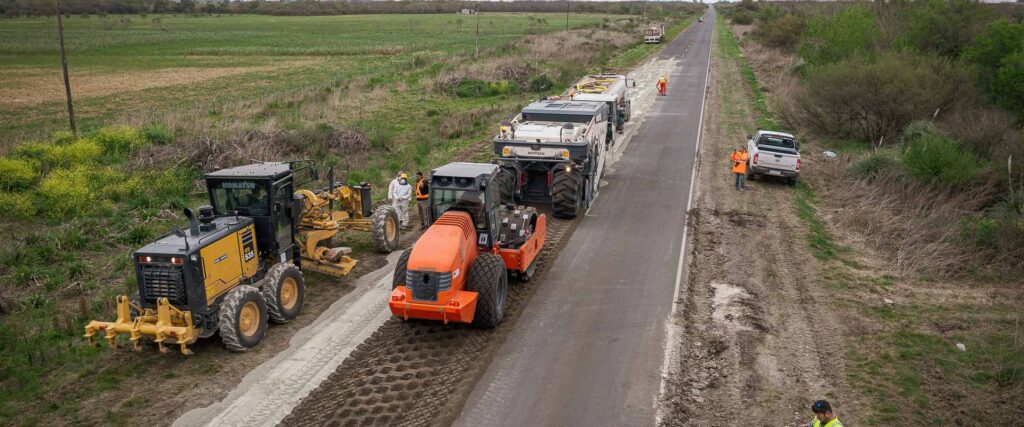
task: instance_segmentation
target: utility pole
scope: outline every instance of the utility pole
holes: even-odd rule
[[[73,104],[68,72],[64,41],[62,19],[62,12],[59,0],[56,5],[59,41],[64,83],[66,94],[67,106],[71,130],[77,137],[77,129],[73,107]]]
[[[565,31],[568,32],[569,30],[569,8],[570,2],[567,0],[566,3],[566,26]]]
[[[479,56],[480,42],[480,3],[477,1],[475,13],[477,15],[476,26],[476,42],[475,57]]]

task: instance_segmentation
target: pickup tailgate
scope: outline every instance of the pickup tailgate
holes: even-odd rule
[[[774,147],[759,145],[758,150],[757,157],[753,163],[757,166],[772,169],[795,171],[797,170],[799,155],[791,151]]]

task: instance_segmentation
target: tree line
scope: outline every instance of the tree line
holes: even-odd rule
[[[688,6],[689,2],[570,2],[552,1],[478,2],[440,0],[436,1],[358,1],[302,0],[291,2],[275,1],[179,0],[63,0],[59,2],[63,13],[71,15],[168,13],[189,14],[255,14],[289,16],[370,14],[392,13],[397,14],[422,14],[455,13],[465,9],[478,9],[483,12],[564,12],[567,6],[575,13],[601,13],[638,15],[645,14],[651,17],[663,16]],[[0,15],[9,17],[32,16],[50,16],[55,15],[57,0],[0,0]]]

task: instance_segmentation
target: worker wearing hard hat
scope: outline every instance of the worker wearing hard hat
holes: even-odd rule
[[[730,158],[732,165],[732,172],[735,176],[735,190],[745,191],[745,182],[747,167],[747,160],[750,158],[744,146],[739,146],[738,149],[731,153]]]
[[[399,215],[400,222],[402,227],[409,227],[409,216],[408,214],[409,204],[412,198],[413,192],[412,186],[408,183],[408,175],[403,173],[399,176],[397,185],[394,188],[392,200],[392,205]]]
[[[429,198],[429,181],[423,177],[422,172],[416,172],[416,181],[414,187],[418,212],[421,224],[421,230],[426,228],[430,225]]]
[[[659,95],[663,96],[667,94],[667,83],[668,79],[665,75],[661,75],[657,83]]]
[[[833,412],[830,403],[824,400],[818,400],[812,404],[811,409],[815,415],[809,424],[809,427],[843,427],[843,425]]]

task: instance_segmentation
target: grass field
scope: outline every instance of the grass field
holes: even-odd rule
[[[639,46],[639,19],[630,16],[572,15],[568,33],[562,14],[498,14],[481,16],[478,56],[475,17],[448,15],[380,15],[312,17],[226,16],[185,17],[178,15],[71,17],[65,20],[69,66],[82,140],[61,132],[67,127],[54,18],[0,19],[0,169],[20,171],[21,175],[0,176],[0,201],[18,206],[0,213],[0,235],[7,244],[0,248],[0,363],[0,423],[44,423],[129,424],[139,410],[137,394],[163,393],[162,383],[176,380],[178,389],[202,382],[203,372],[225,370],[229,355],[197,356],[195,364],[210,367],[168,376],[156,366],[119,366],[117,353],[83,346],[81,338],[83,323],[92,318],[112,318],[114,295],[135,292],[129,252],[182,221],[181,207],[203,204],[202,172],[250,161],[313,158],[338,167],[340,176],[351,181],[368,181],[381,188],[397,170],[426,170],[453,159],[489,160],[487,139],[501,119],[538,95],[555,93],[585,72],[633,65],[655,51]],[[367,236],[345,236],[357,257],[368,245]],[[677,33],[693,15],[683,13],[670,23]],[[131,381],[132,393],[119,393],[120,385]],[[108,408],[94,407],[97,400],[117,403]]]

